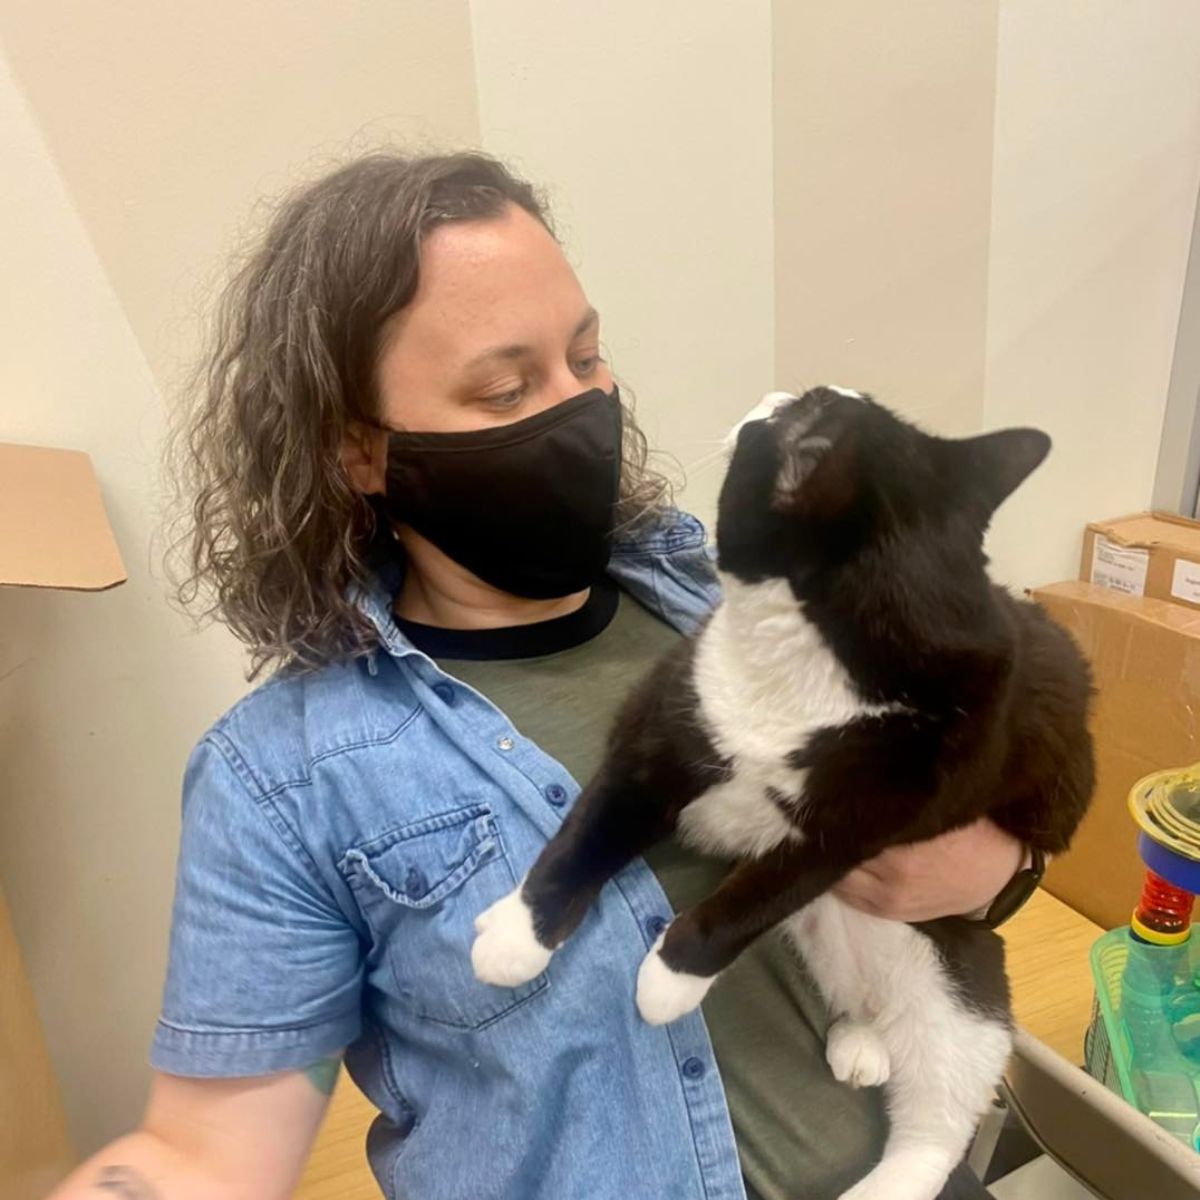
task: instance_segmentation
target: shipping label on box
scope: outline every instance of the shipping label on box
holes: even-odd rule
[[[1080,574],[1081,580],[1131,596],[1165,600],[1200,609],[1200,522],[1168,513],[1144,513],[1090,524],[1085,532]]]
[[[1121,547],[1103,535],[1098,534],[1094,537],[1091,568],[1089,582],[1131,595],[1138,596],[1144,595],[1150,555],[1148,550]]]
[[[1171,597],[1200,607],[1200,563],[1181,558],[1175,560],[1172,578]]]

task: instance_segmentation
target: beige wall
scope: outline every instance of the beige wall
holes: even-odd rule
[[[770,12],[769,0],[723,3],[565,0],[550,6],[541,0],[472,0],[472,12],[483,143],[489,150],[514,159],[529,175],[547,185],[571,256],[603,317],[604,343],[618,375],[633,386],[649,440],[690,468],[683,502],[706,519],[712,516],[723,463],[712,453],[729,426],[773,386],[772,211]]]
[[[889,3],[885,0],[851,0],[837,5],[774,4],[774,90],[777,385],[794,388],[827,379],[869,388],[939,432],[960,433],[1018,423],[1041,425],[1057,440],[1053,457],[999,514],[989,545],[998,577],[1018,587],[1074,575],[1085,521],[1149,506],[1200,170],[1200,7],[1190,0],[1163,0],[1136,6],[1117,0]]]
[[[844,0],[830,4],[779,1],[774,4],[774,63],[776,386],[793,389],[831,381],[869,390],[942,433],[977,430],[982,414],[997,11],[997,0],[908,0]]]
[[[160,381],[186,344],[209,283],[238,233],[253,226],[254,201],[283,191],[298,175],[315,173],[350,150],[398,140],[409,145],[475,144],[478,134],[466,0],[367,0],[299,6],[289,0],[204,4],[136,0],[83,6],[70,0],[0,0],[0,37],[101,262]]]
[[[1192,0],[1165,0],[1133,5],[1120,0],[1007,0],[1001,7],[996,110],[985,416],[987,426],[1026,423],[1043,426],[1057,441],[1051,459],[999,513],[991,544],[997,575],[1021,586],[1075,575],[1085,522],[1149,506],[1200,174],[1200,6]]]
[[[0,251],[6,285],[0,290],[2,438],[84,448],[92,453],[131,577],[127,586],[98,596],[0,591],[0,868],[78,1147],[85,1151],[134,1122],[143,1099],[148,1041],[159,1001],[177,836],[179,779],[187,751],[210,721],[244,690],[240,649],[218,629],[197,637],[167,605],[152,566],[151,540],[158,512],[157,466],[167,392],[178,362],[192,355],[203,281],[218,276],[235,232],[248,226],[255,199],[325,162],[344,146],[396,138],[476,144],[478,132],[466,1],[297,6],[278,3],[231,6],[227,20],[212,20],[213,7],[148,3],[22,5],[0,2],[0,142]]]

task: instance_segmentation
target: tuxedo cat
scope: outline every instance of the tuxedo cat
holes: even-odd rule
[[[471,959],[480,980],[510,987],[535,976],[582,919],[602,885],[634,857],[674,831],[699,848],[736,860],[714,894],[674,918],[641,965],[636,1004],[647,1022],[668,1023],[695,1008],[721,972],[756,938],[779,925],[801,953],[832,1012],[826,1055],[835,1077],[854,1086],[884,1085],[891,1127],[882,1161],[842,1200],[933,1200],[963,1155],[1009,1056],[1012,1026],[1001,939],[987,927],[964,917],[911,925],[866,915],[836,900],[829,888],[888,846],[924,840],[986,816],[1025,844],[1052,855],[1065,850],[1091,796],[1094,766],[1087,722],[1091,690],[1088,668],[1070,638],[1036,608],[990,583],[981,542],[995,508],[1045,458],[1050,440],[1037,430],[1010,430],[958,441],[929,436],[859,393],[819,387],[800,397],[773,395],[741,425],[719,504],[717,550],[725,598],[700,632],[671,651],[629,696],[611,734],[605,761],[521,885],[479,917]]]

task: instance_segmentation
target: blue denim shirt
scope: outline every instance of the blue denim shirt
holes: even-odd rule
[[[381,635],[383,650],[368,658],[267,682],[234,707],[205,735],[188,763],[168,977],[151,1059],[157,1069],[186,1076],[246,1076],[299,1068],[345,1048],[347,1068],[381,1112],[368,1137],[369,1158],[386,1197],[406,1200],[743,1200],[744,1190],[724,1092],[701,1014],[656,1029],[641,1021],[634,1004],[636,971],[671,908],[652,873],[640,859],[619,874],[544,974],[516,990],[495,989],[474,979],[469,958],[475,916],[514,886],[558,826],[580,787],[562,766],[521,735],[489,701],[439,668],[400,634],[391,618],[392,578],[361,600]],[[691,630],[716,601],[719,591],[699,521],[674,513],[669,521],[614,549],[610,571],[622,586],[681,630]]]

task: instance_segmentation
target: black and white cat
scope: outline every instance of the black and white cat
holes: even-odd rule
[[[780,924],[804,958],[833,1014],[826,1055],[835,1077],[854,1086],[885,1085],[891,1127],[882,1161],[842,1200],[933,1200],[964,1153],[1011,1052],[1011,1019],[1001,940],[982,924],[959,917],[916,926],[865,915],[828,892],[841,877],[888,846],[923,840],[986,816],[1027,844],[1051,855],[1065,849],[1091,797],[1094,768],[1087,719],[1091,689],[1088,669],[1072,641],[1037,608],[990,584],[981,542],[995,508],[1046,456],[1050,440],[1035,430],[1010,430],[958,441],[926,435],[859,393],[821,387],[798,397],[774,394],[742,423],[720,500],[717,545],[725,598],[698,635],[674,648],[630,695],[611,733],[606,760],[519,888],[479,916],[472,958],[479,979],[513,987],[545,969],[554,948],[574,931],[603,884],[639,853],[674,831],[700,848],[736,860],[715,893],[675,918],[644,960],[637,981],[637,1005],[647,1022],[667,1023],[696,1008],[720,972],[754,939]]]

